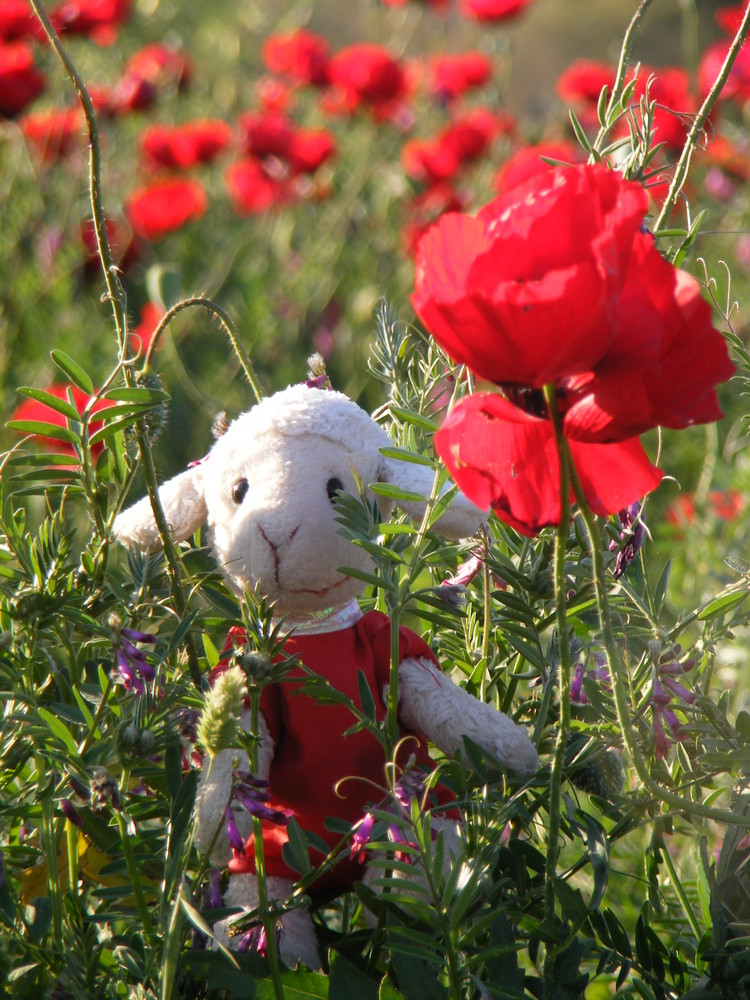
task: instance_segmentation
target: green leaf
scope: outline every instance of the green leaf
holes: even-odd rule
[[[336,569],[340,574],[360,580],[378,589],[382,589],[392,593],[396,592],[395,585],[383,578],[354,567],[341,567]]]
[[[748,595],[747,591],[736,591],[731,593],[716,597],[701,607],[697,614],[698,620],[704,621],[723,616],[743,603],[746,599]]]
[[[429,458],[416,452],[401,448],[395,447],[387,447],[379,449],[381,455],[401,461],[427,466],[431,468],[433,464]]]
[[[80,415],[77,409],[69,402],[43,390],[25,386],[18,388],[18,392],[43,404],[69,418],[76,421],[80,421]]]
[[[402,408],[391,405],[390,410],[391,414],[403,421],[410,424],[432,432],[437,431],[438,425],[433,421],[427,417],[412,410]]]
[[[399,987],[405,998],[419,998],[419,1000],[446,1000],[448,994],[446,988],[441,985],[434,972],[429,969],[423,961],[394,951],[393,958],[393,965],[396,971]]]
[[[282,850],[284,861],[295,871],[302,875],[309,873],[313,869],[310,861],[307,840],[303,831],[299,824],[293,817],[289,817],[287,823],[288,843],[284,844]]]
[[[53,362],[72,383],[88,395],[94,395],[94,386],[90,377],[84,369],[72,358],[68,354],[61,350],[53,350],[50,355]]]
[[[340,953],[334,953],[331,963],[330,971],[328,1000],[379,1000],[379,985],[377,981],[372,979],[346,959]]]
[[[5,423],[8,429],[75,444],[80,443],[80,436],[68,428],[55,424],[41,421],[27,420],[12,420]]]
[[[78,758],[78,747],[76,742],[72,735],[63,722],[55,715],[46,708],[38,708],[38,715],[46,722],[54,736],[58,738],[66,747],[74,757]]]
[[[107,399],[113,399],[119,402],[123,402],[143,404],[155,404],[171,400],[170,394],[161,389],[144,387],[118,387],[110,389],[103,393],[102,398]]]
[[[370,483],[369,488],[374,494],[398,501],[425,503],[427,498],[422,494],[411,491],[390,483]]]
[[[357,679],[362,710],[369,720],[374,722],[376,718],[376,708],[372,693],[365,674],[362,670],[358,670]]]

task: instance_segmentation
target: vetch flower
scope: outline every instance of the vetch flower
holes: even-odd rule
[[[225,825],[225,829],[229,843],[235,857],[246,858],[245,842],[236,824],[233,810],[231,805],[227,805],[224,811]]]
[[[620,543],[614,540],[610,541],[609,550],[617,553],[613,573],[615,579],[619,579],[625,572],[642,546],[645,536],[645,530],[642,518],[642,508],[640,502],[636,502],[619,512],[619,516],[622,527],[620,534]]]
[[[63,799],[60,803],[60,807],[66,818],[74,825],[80,828],[83,827],[84,823],[83,819],[73,804],[70,799]]]
[[[286,825],[287,817],[285,813],[268,805],[271,800],[268,781],[255,777],[249,772],[240,770],[235,772],[235,782],[233,786],[233,797],[250,815],[278,825]]]
[[[350,847],[350,859],[362,864],[366,861],[366,845],[369,844],[372,838],[373,830],[377,820],[374,814],[368,811],[355,825],[353,829]]]
[[[582,705],[589,705],[589,699],[584,687],[584,677],[608,687],[610,680],[610,675],[606,665],[606,658],[601,654],[593,655],[594,667],[589,669],[585,660],[578,662],[575,667],[570,689],[570,701],[575,704]]]
[[[155,668],[148,662],[146,653],[137,647],[134,643],[153,644],[158,641],[158,637],[150,633],[145,633],[131,628],[121,627],[119,635],[119,641],[116,654],[117,666],[120,676],[126,690],[135,690],[138,695],[143,694],[145,687],[144,681],[149,682],[155,678],[156,674]]]
[[[642,187],[601,166],[558,167],[497,198],[475,216],[445,214],[419,243],[413,306],[429,331],[452,357],[501,389],[504,394],[478,393],[461,401],[435,437],[436,448],[464,493],[527,535],[560,521],[558,453],[541,388],[547,384],[555,387],[559,415],[584,492],[596,515],[614,514],[656,487],[662,475],[647,459],[637,436],[656,425],[679,428],[720,418],[715,386],[734,372],[723,336],[712,326],[711,310],[694,278],[666,263],[641,227],[649,199]]]

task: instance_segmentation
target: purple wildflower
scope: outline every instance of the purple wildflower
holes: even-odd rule
[[[112,807],[116,810],[120,808],[120,801],[119,788],[115,779],[105,772],[92,778],[91,785],[91,802],[92,808],[95,813],[99,813],[103,812],[106,806],[111,803]]]
[[[376,822],[376,818],[373,813],[367,812],[362,819],[358,821],[353,830],[350,852],[350,859],[362,864],[366,861],[366,845],[370,843],[374,826]]]
[[[239,953],[245,953],[252,951],[264,957],[267,957],[268,951],[268,944],[266,931],[263,925],[257,924],[243,934],[235,950]],[[277,929],[277,940],[280,932]]]
[[[595,654],[593,658],[595,666],[590,669],[586,670],[586,661],[581,661],[576,665],[571,683],[570,698],[572,703],[580,705],[589,705],[589,699],[584,687],[584,677],[608,687],[610,680],[610,676],[606,666],[606,658],[601,654]]]
[[[208,881],[204,887],[204,898],[205,908],[209,910],[216,909],[220,909],[223,905],[223,901],[220,889],[220,878],[221,874],[219,868],[210,868]]]
[[[696,695],[676,680],[674,675],[687,673],[694,665],[694,658],[690,657],[680,662],[681,648],[679,644],[660,657],[652,684],[650,699],[653,717],[653,734],[656,758],[663,759],[667,754],[671,744],[670,738],[677,742],[683,742],[689,738],[683,724],[671,706],[673,695],[689,706],[695,702]]]
[[[287,817],[285,813],[266,804],[271,800],[268,781],[258,778],[246,771],[236,771],[233,792],[234,797],[241,806],[251,815],[279,825],[286,825]]]
[[[227,805],[224,812],[225,820],[225,827],[230,846],[234,853],[235,857],[246,858],[246,854],[245,843],[237,827],[231,805]]]
[[[84,821],[73,804],[70,799],[63,799],[60,804],[62,811],[67,819],[77,827],[83,827]]]
[[[614,540],[609,545],[610,551],[617,552],[614,569],[614,578],[618,579],[624,574],[643,544],[645,532],[641,514],[641,502],[635,502],[619,512],[619,516],[621,524],[620,543]]]
[[[120,643],[116,656],[119,673],[126,690],[135,690],[138,695],[142,694],[145,689],[144,681],[152,681],[156,675],[155,669],[147,660],[146,653],[133,644],[137,642],[148,644],[155,644],[158,640],[156,635],[129,628],[124,627],[120,628]]]

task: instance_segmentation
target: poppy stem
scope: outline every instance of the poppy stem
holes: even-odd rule
[[[687,179],[692,156],[718,98],[725,85],[742,46],[750,33],[750,4],[746,9],[741,23],[728,51],[718,75],[698,112],[694,117],[671,182],[668,194],[653,228],[654,235],[658,238],[659,232],[668,220],[675,206],[679,195]]]
[[[548,814],[549,820],[545,874],[544,919],[551,935],[555,926],[556,872],[560,849],[562,787],[565,752],[571,720],[570,700],[571,672],[569,638],[567,618],[566,553],[571,513],[571,457],[562,427],[554,384],[544,386],[544,395],[550,420],[553,426],[559,463],[560,497],[560,513],[555,540],[554,565],[554,586],[559,655],[558,678],[558,709],[557,734],[550,777]],[[548,940],[543,972],[543,997],[550,998],[556,993],[555,972],[555,950]],[[554,675],[550,675],[549,683],[554,683]]]
[[[257,402],[262,401],[263,395],[260,389],[258,379],[251,361],[240,341],[234,323],[228,313],[220,306],[211,299],[205,296],[192,296],[179,301],[166,312],[159,322],[155,330],[144,359],[142,372],[146,373],[150,366],[152,355],[158,344],[164,331],[174,317],[180,312],[191,307],[203,307],[217,319],[227,334],[234,352],[237,357]]]
[[[663,787],[651,776],[646,761],[636,740],[636,730],[633,723],[626,686],[628,675],[616,639],[609,609],[605,573],[604,549],[597,519],[589,505],[579,479],[572,468],[572,484],[576,501],[590,540],[593,575],[602,640],[605,648],[619,728],[628,754],[638,777],[645,789],[657,800],[687,815],[698,816],[728,825],[747,826],[747,816],[739,812],[711,807],[702,802],[687,799]]]

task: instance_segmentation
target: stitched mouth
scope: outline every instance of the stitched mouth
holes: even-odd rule
[[[310,594],[316,596],[322,596],[326,595],[351,579],[349,576],[344,576],[335,583],[326,587],[318,589],[306,588],[287,588],[280,585],[281,589],[288,593],[301,594]]]

